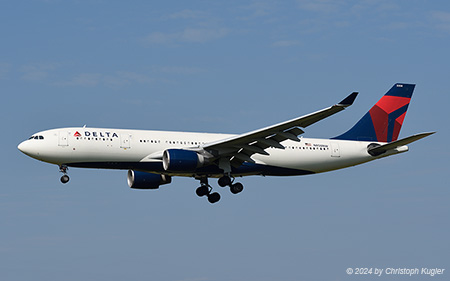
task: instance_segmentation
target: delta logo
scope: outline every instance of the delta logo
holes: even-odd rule
[[[84,136],[87,137],[92,137],[111,138],[118,138],[118,134],[114,132],[106,132],[88,131],[84,131]],[[78,131],[77,130],[74,134],[74,137],[82,137],[82,134]]]

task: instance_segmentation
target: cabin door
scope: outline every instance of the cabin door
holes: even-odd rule
[[[68,146],[68,140],[69,132],[64,131],[60,131],[59,134],[58,145],[61,146]]]
[[[332,142],[330,143],[331,149],[331,157],[340,157],[340,152],[339,143],[337,142]]]
[[[130,135],[128,134],[122,134],[120,135],[121,143],[121,148],[128,148],[132,147],[130,145]]]

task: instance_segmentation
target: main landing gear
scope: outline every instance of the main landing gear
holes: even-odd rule
[[[64,173],[63,174],[63,176],[61,176],[60,181],[64,184],[66,184],[70,179],[68,175],[67,174],[68,167],[65,165],[60,165],[59,168],[60,168],[60,172]]]
[[[211,204],[218,202],[220,199],[220,194],[216,192],[212,192],[212,188],[208,183],[208,178],[206,177],[202,177],[200,180],[201,186],[196,189],[196,193],[199,197],[206,196],[207,196],[208,200]]]
[[[216,192],[211,192],[213,191],[212,187],[208,184],[208,178],[206,177],[201,177],[200,180],[201,186],[196,189],[196,194],[200,197],[207,196],[209,202],[213,204],[219,201],[221,197],[220,194]],[[240,183],[235,183],[233,184],[234,179],[233,177],[233,181],[230,176],[226,175],[220,178],[219,178],[218,182],[219,186],[224,187],[229,186],[230,188],[231,193],[236,194],[237,194],[243,191],[243,185]]]
[[[218,182],[219,186],[224,187],[229,186],[230,188],[231,193],[236,194],[237,194],[243,191],[243,185],[240,183],[233,183],[234,181],[234,177],[232,180],[231,177],[226,175],[220,178],[219,178]]]

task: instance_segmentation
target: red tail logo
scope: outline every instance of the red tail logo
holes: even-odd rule
[[[406,97],[390,96],[384,96],[369,112],[372,119],[373,124],[378,141],[384,142],[388,142],[397,140],[403,121],[405,117],[408,106],[410,102],[410,98]]]
[[[397,140],[408,108],[415,85],[413,84],[407,84],[397,83],[357,122],[350,130],[339,136],[335,137],[335,139],[366,141],[391,142]]]

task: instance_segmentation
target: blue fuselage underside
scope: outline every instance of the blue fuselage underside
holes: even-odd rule
[[[111,169],[134,170],[165,174],[171,174],[165,171],[161,162],[80,162],[78,163],[67,163],[66,165],[70,167],[88,168]],[[313,174],[315,173],[311,171],[294,169],[258,164],[244,162],[239,168],[232,167],[232,171],[231,174],[236,176],[253,175],[282,176],[292,176]],[[211,166],[202,167],[193,172],[192,174],[199,175],[218,176],[223,175],[223,171],[215,165],[209,165]]]

